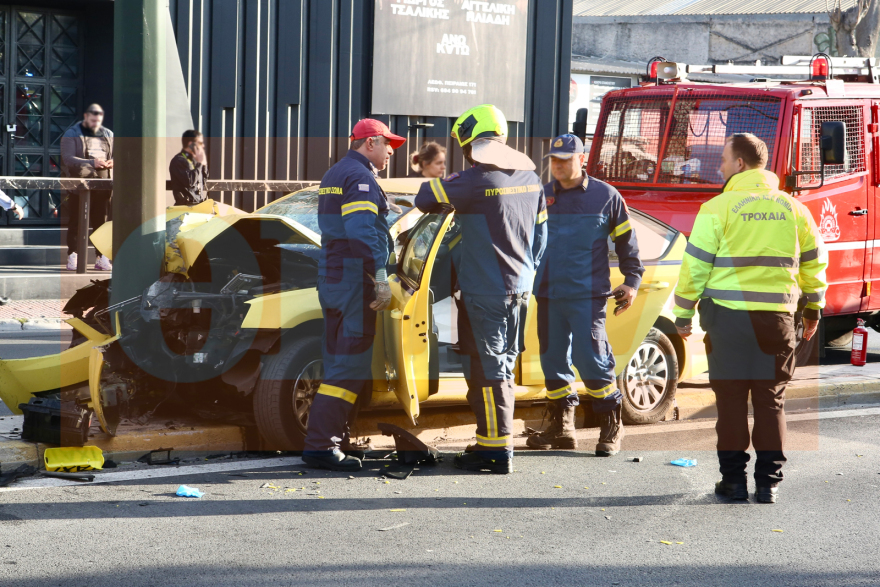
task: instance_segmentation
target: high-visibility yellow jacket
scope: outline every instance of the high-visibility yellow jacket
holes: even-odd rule
[[[700,298],[710,298],[717,304],[734,310],[794,312],[802,294],[807,300],[805,318],[817,319],[825,303],[827,252],[814,220],[806,207],[788,194],[777,189],[780,180],[770,171],[753,169],[732,176],[721,194],[702,205],[689,239],[674,297],[676,322],[679,326],[689,323],[695,313],[695,307]]]

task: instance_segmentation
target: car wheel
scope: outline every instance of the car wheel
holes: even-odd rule
[[[662,420],[672,404],[677,389],[678,363],[674,348],[669,338],[658,329],[652,328],[618,377],[618,386],[623,397],[622,404],[622,418],[626,424],[651,424]]]
[[[253,401],[255,417],[259,431],[265,441],[269,450],[302,450],[307,428],[309,414],[314,397],[323,379],[323,366],[320,337],[311,336],[298,339],[290,344],[283,344],[278,354],[264,357],[260,378],[256,386]]]

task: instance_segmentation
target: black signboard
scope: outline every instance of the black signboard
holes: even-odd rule
[[[372,108],[374,114],[456,117],[471,107],[485,103],[492,103],[501,109],[510,121],[524,121],[524,111],[527,31],[529,0],[511,0],[496,2],[468,0],[375,0],[375,17]]]

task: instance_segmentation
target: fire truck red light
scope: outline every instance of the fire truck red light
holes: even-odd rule
[[[659,62],[653,62],[650,66],[650,77],[651,79],[655,79],[657,78],[658,68]]]
[[[813,61],[812,66],[812,75],[815,77],[827,77],[829,69],[827,60],[820,58]]]

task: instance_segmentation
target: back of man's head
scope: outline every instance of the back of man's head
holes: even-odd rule
[[[768,161],[768,148],[764,141],[753,134],[749,133],[735,133],[726,140],[730,146],[734,159],[741,159],[746,167],[750,169],[764,169]]]
[[[185,148],[192,142],[203,136],[201,132],[192,129],[184,132],[182,136],[182,143]]]

